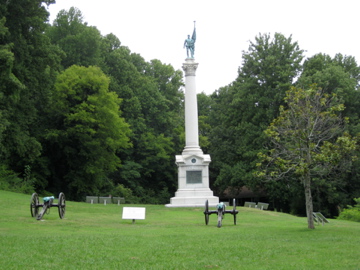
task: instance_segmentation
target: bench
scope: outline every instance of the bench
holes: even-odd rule
[[[100,203],[101,204],[107,205],[105,204],[118,204],[118,205],[126,203],[125,202],[125,198],[123,197],[106,197],[90,196],[86,196],[86,203],[96,204]]]
[[[86,202],[88,203],[95,204],[99,203],[99,200],[97,196],[86,196]]]
[[[112,204],[112,198],[110,197],[99,197],[99,203],[102,204],[106,205],[108,204]]]
[[[264,203],[258,202],[257,207],[258,209],[263,210],[267,210],[269,205],[268,203]]]
[[[256,203],[254,202],[245,202],[244,207],[255,208],[256,208]]]
[[[257,204],[254,202],[245,202],[244,207],[255,208],[262,210],[267,210],[269,205],[270,204],[266,203],[258,202]]]
[[[112,200],[114,204],[118,204],[119,205],[123,203],[125,203],[125,198],[123,197],[112,197]]]

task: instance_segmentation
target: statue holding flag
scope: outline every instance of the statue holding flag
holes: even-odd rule
[[[186,46],[187,53],[187,57],[190,58],[194,58],[195,45],[196,39],[196,35],[195,20],[194,23],[194,28],[193,33],[191,39],[189,34],[188,37],[185,41],[184,44],[184,49]],[[190,52],[191,57],[189,57],[189,50]]]

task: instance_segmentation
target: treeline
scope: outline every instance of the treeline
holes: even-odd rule
[[[83,200],[86,195],[102,195],[125,196],[128,201],[146,203],[168,203],[177,188],[177,168],[174,162],[174,156],[182,152],[184,145],[184,100],[182,72],[158,60],[147,62],[140,56],[121,44],[119,38],[112,34],[102,36],[96,27],[87,25],[79,9],[61,10],[52,25],[47,23],[48,14],[43,4],[51,4],[56,1],[25,0],[15,1],[1,0],[0,17],[0,188],[21,188],[27,191],[34,189],[39,192],[64,193],[72,200]],[[339,54],[333,58],[323,53],[304,60],[304,52],[292,38],[277,34],[259,34],[243,54],[243,61],[235,81],[209,95],[203,93],[198,95],[200,145],[203,151],[211,155],[210,182],[213,190],[221,197],[236,195],[243,185],[249,187],[256,192],[266,193],[275,209],[304,215],[303,188],[296,182],[285,181],[265,182],[255,176],[258,153],[269,146],[264,131],[279,114],[279,106],[284,104],[285,93],[292,86],[307,88],[314,83],[328,93],[336,93],[342,100],[346,108],[342,114],[349,119],[346,129],[353,137],[360,133],[359,117],[360,107],[359,81],[360,69],[353,57]],[[313,187],[314,208],[330,215],[337,215],[337,209],[352,203],[352,199],[360,196],[359,162],[357,161],[345,172],[332,178],[322,179]]]
[[[342,129],[358,141],[360,132],[359,116],[360,112],[360,98],[359,87],[360,69],[354,57],[338,54],[333,58],[321,53],[304,60],[304,51],[290,38],[277,33],[272,37],[267,34],[257,36],[254,42],[250,42],[248,51],[243,52],[243,61],[236,80],[227,86],[220,89],[207,98],[212,109],[202,113],[207,116],[206,120],[209,125],[208,136],[210,142],[209,151],[213,161],[211,165],[214,184],[221,191],[231,192],[227,187],[235,187],[232,192],[237,192],[236,188],[246,186],[265,194],[275,209],[301,215],[306,215],[303,183],[297,180],[294,174],[285,179],[274,181],[266,181],[256,177],[259,158],[259,152],[273,149],[264,131],[279,114],[279,106],[288,107],[284,99],[288,90],[298,88],[307,89],[316,88],[327,94],[336,94],[338,98],[345,106],[342,116],[348,122]],[[324,177],[315,176],[312,180],[312,192],[314,207],[314,211],[320,211],[329,216],[337,216],[342,208],[360,196],[359,161],[359,148],[357,143],[357,149],[354,154],[355,161],[345,170],[338,171]],[[334,136],[331,142],[335,142],[338,136]],[[294,144],[294,154],[297,150]],[[317,175],[322,175],[318,170]]]
[[[173,157],[182,150],[184,143],[182,72],[157,60],[146,62],[139,54],[131,53],[130,49],[121,45],[120,40],[112,34],[102,36],[96,27],[89,26],[84,21],[80,10],[72,8],[68,11],[62,10],[52,25],[47,24],[48,14],[44,5],[55,1],[24,0],[20,1],[2,1],[0,13],[1,22],[0,29],[1,46],[0,111],[1,176],[3,188],[22,188],[28,191],[32,187],[40,193],[49,192],[56,194],[62,190],[70,200],[84,200],[85,195],[102,195],[125,196],[129,202],[166,203],[177,188],[177,170]]]

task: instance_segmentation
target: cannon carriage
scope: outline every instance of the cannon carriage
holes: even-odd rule
[[[52,196],[50,197],[44,197],[43,199],[43,203],[40,203],[38,194],[37,193],[33,193],[30,201],[30,207],[31,215],[32,217],[36,217],[37,220],[41,220],[43,216],[45,213],[49,213],[51,207],[57,207],[60,219],[64,219],[63,218],[65,214],[66,204],[65,197],[64,193],[60,192],[58,199],[58,203],[54,203],[54,199],[56,199]]]
[[[222,203],[217,204],[216,209],[217,210],[209,210],[209,205],[208,200],[206,200],[205,205],[205,209],[204,213],[205,217],[205,224],[208,225],[209,221],[209,216],[212,214],[217,214],[218,219],[217,226],[219,229],[222,225],[222,221],[224,217],[225,213],[229,213],[233,215],[234,221],[234,225],[236,225],[236,215],[238,214],[238,210],[236,210],[236,202],[234,198],[233,201],[233,209],[231,210],[226,210],[226,208],[225,204],[221,202]]]

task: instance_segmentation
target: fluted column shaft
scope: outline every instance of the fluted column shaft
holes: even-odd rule
[[[196,92],[196,70],[198,66],[198,63],[195,63],[194,59],[186,59],[186,61],[182,67],[185,73],[185,126],[186,144],[183,153],[190,154],[202,153],[199,144],[198,119],[197,93]]]

